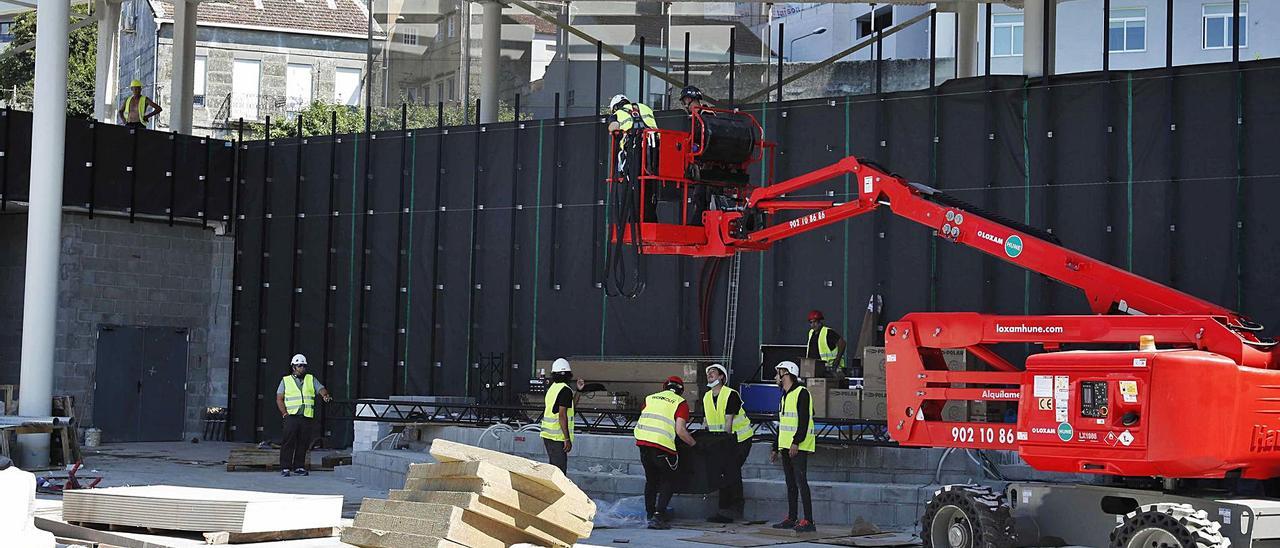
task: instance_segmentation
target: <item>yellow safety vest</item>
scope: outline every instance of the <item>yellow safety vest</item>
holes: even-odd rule
[[[705,420],[708,431],[715,432],[726,432],[726,415],[725,410],[730,397],[734,390],[726,386],[720,390],[719,396],[713,399],[713,392],[709,390],[703,397],[703,407],[705,415]],[[753,433],[750,421],[741,410],[735,417],[731,430],[736,434],[737,441],[742,442],[752,439]]]
[[[799,386],[790,392],[784,395],[780,403],[778,441],[780,450],[788,450],[793,444],[794,438],[799,426],[798,400],[801,392],[808,392],[806,387]],[[807,422],[806,438],[798,444],[801,451],[814,452],[816,447],[813,414],[813,400],[811,394],[808,416],[804,418]]]
[[[636,116],[637,114],[644,128],[655,129],[658,127],[655,120],[653,111],[649,106],[639,103],[630,103],[614,113],[615,119],[619,124],[619,129],[624,132],[633,129]],[[635,106],[635,112],[631,109]]]
[[[838,352],[838,348],[827,346],[827,335],[830,330],[828,326],[822,326],[818,332],[818,338],[817,342],[819,353],[819,358],[828,364],[829,367],[836,368],[844,368],[844,358],[842,357],[838,363],[834,363]],[[811,328],[808,333],[809,340],[812,340],[815,331]]]
[[[308,374],[303,378],[301,390],[291,375],[285,376],[282,381],[284,385],[284,401],[287,414],[296,415],[301,407],[303,416],[307,418],[314,418],[314,409],[315,395],[314,380],[312,374]]]
[[[685,402],[683,398],[668,390],[664,390],[646,397],[645,406],[634,429],[634,436],[637,441],[645,441],[662,446],[673,452],[677,451],[675,442],[676,438],[676,428],[675,415],[680,403]]]
[[[137,121],[140,123],[146,123],[144,116],[149,100],[144,94],[136,99],[131,94],[126,98],[124,112],[126,122],[130,121],[128,115],[132,109],[136,109],[137,115]]]
[[[552,412],[556,402],[562,390],[571,390],[568,383],[553,383],[546,393],[544,401],[544,413],[541,423],[541,437],[553,441],[567,441],[560,425],[558,412]],[[569,428],[568,441],[572,442],[574,438],[573,424],[574,420],[574,409],[571,407],[565,410]]]

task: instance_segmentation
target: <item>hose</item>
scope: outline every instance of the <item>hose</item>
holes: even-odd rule
[[[640,199],[638,177],[631,174],[641,172],[639,161],[640,131],[628,132],[624,151],[618,157],[627,164],[620,165],[621,183],[610,186],[608,199],[614,213],[610,231],[613,239],[613,248],[606,261],[605,282],[608,295],[636,298],[644,291],[646,282],[646,270],[640,230]],[[626,243],[625,234],[628,230],[635,249],[631,275],[628,277],[625,253]],[[634,161],[627,160],[634,157]]]

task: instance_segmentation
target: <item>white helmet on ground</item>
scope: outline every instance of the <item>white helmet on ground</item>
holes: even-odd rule
[[[295,366],[300,365],[306,366],[308,364],[307,360],[305,356],[301,354],[295,354],[291,360],[291,365]]]
[[[782,361],[776,366],[776,370],[780,372],[786,372],[797,378],[799,377],[799,369],[797,364],[791,361]]]
[[[554,373],[571,372],[571,369],[569,361],[563,358],[558,358],[553,361],[552,368],[552,372]]]
[[[722,377],[728,378],[728,372],[723,365],[717,363],[709,366],[704,370],[708,373],[714,369],[719,371]]]
[[[609,103],[610,109],[615,111],[625,104],[630,103],[630,101],[625,95],[621,94],[617,94],[611,98]]]

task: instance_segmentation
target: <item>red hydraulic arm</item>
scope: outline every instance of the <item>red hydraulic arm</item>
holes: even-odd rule
[[[729,255],[738,250],[763,250],[776,242],[873,211],[882,205],[888,205],[893,213],[931,228],[941,238],[967,246],[1084,291],[1092,312],[1100,314],[1123,313],[1134,315],[1162,314],[1223,316],[1231,326],[1254,331],[1258,327],[1236,312],[1063,247],[1038,236],[977,214],[932,188],[903,180],[854,157],[848,157],[836,163],[777,184],[753,189],[746,199],[746,209],[768,213],[796,209],[818,209],[797,218],[755,230],[743,230],[744,220],[742,211],[710,212],[704,218],[708,235],[707,254]],[[846,174],[855,178],[858,194],[855,200],[843,203],[828,201],[788,201],[783,196]]]

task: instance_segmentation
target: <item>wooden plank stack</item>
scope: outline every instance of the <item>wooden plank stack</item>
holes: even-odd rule
[[[256,533],[330,528],[340,525],[342,499],[341,495],[304,495],[156,485],[67,491],[63,495],[63,519],[68,522],[157,529],[202,532]]]
[[[262,448],[247,446],[232,448],[229,453],[226,467],[227,471],[246,470],[279,470],[280,449]],[[311,453],[309,449],[304,460],[306,469],[311,470],[316,470],[311,461]]]
[[[580,539],[590,536],[596,510],[594,502],[554,466],[514,456],[436,438],[429,451],[439,463],[411,465],[404,490],[391,490],[389,500],[365,499],[352,527],[344,528],[342,542],[366,548],[448,547],[499,548],[525,543],[556,548],[567,548]]]

